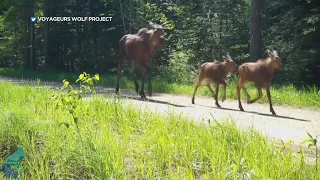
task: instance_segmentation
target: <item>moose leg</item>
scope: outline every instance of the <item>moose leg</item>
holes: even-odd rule
[[[201,70],[200,73],[198,77],[198,81],[197,79],[196,83],[193,95],[192,100],[192,104],[196,104],[194,102],[196,92],[199,86],[200,86],[203,79],[201,74],[202,74]],[[210,87],[210,84],[209,85]]]
[[[248,105],[251,100],[251,98],[244,85],[243,84],[242,88],[247,98],[247,104],[248,102]]]
[[[216,86],[215,101],[216,106],[220,108],[221,107],[218,102],[218,98],[219,86],[220,84],[217,83]]]
[[[195,104],[194,99],[195,99],[195,95],[197,90],[200,85],[201,84],[197,83],[194,90],[192,100],[192,104]]]
[[[149,73],[148,80],[148,94],[151,98],[152,94],[152,85],[151,80],[152,76],[151,78],[151,73]]]
[[[255,99],[248,101],[248,104],[250,104],[254,103],[262,97],[262,91],[261,87],[257,87],[258,95]]]
[[[146,99],[147,99],[145,94],[144,93],[144,83],[146,78],[148,74],[148,67],[145,65],[140,66],[142,67],[142,79],[140,92],[141,98],[145,100]]]
[[[244,84],[242,80],[241,81],[241,77],[237,86],[237,94],[239,107],[240,111],[244,111],[243,107],[242,107],[240,95],[241,90],[244,86]]]
[[[215,94],[212,88],[211,87],[210,83],[208,84],[207,85],[207,86],[209,90],[212,94],[213,97],[215,97]]]
[[[223,103],[226,99],[226,84],[224,80],[222,83],[224,90],[224,94],[222,100]]]
[[[267,85],[266,90],[267,96],[269,101],[270,111],[273,115],[277,115],[276,114],[272,106],[271,96],[270,91],[270,87],[268,86]]]
[[[119,84],[121,71],[121,67],[124,59],[124,57],[121,57],[118,64],[117,73],[117,80],[116,91],[115,89],[116,93],[117,95],[119,91]]]
[[[132,65],[132,67],[131,72],[133,76],[134,86],[135,84],[135,90],[138,95],[139,93],[139,86],[137,80],[135,70],[136,70],[136,66],[133,62]]]

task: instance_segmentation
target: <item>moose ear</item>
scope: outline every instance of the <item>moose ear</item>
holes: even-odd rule
[[[155,26],[154,24],[155,23],[149,22],[149,25],[153,30]]]
[[[168,22],[165,22],[160,25],[164,27],[166,26]]]
[[[272,56],[273,55],[271,51],[268,49],[267,52],[269,56]]]

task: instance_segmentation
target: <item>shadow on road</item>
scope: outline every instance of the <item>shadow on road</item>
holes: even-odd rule
[[[287,116],[277,115],[268,114],[262,113],[251,111],[241,111],[237,109],[234,109],[222,107],[219,108],[219,107],[208,106],[204,105],[197,105],[200,106],[207,107],[209,108],[220,109],[234,111],[246,113],[256,114],[258,115],[265,116],[276,117],[281,118],[294,120],[298,121],[311,122],[311,120],[309,120],[297,118]]]
[[[124,98],[135,100],[141,101],[148,102],[156,103],[169,105],[177,107],[190,107],[188,106],[180,105],[171,103],[166,101],[162,101],[148,98],[148,96],[146,100],[144,100],[139,96],[137,96],[136,92],[128,92],[124,94],[121,94],[119,97],[122,99],[126,99]],[[97,95],[101,95],[105,97],[111,96],[115,98],[117,98],[117,96],[114,92],[114,91],[111,90],[109,91],[100,92],[96,91]],[[91,94],[89,94],[86,96],[91,96]]]
[[[136,90],[130,89],[120,89],[121,96],[129,96],[127,95],[134,96],[140,96],[134,91]],[[115,88],[96,88],[96,90],[95,88],[96,92],[109,94],[113,94],[111,95],[115,94]],[[152,93],[152,95],[153,97],[161,95],[158,93]],[[145,92],[146,96],[148,94],[146,90]]]
[[[198,104],[196,105],[199,106],[216,109],[232,111],[247,113],[256,114],[262,116],[276,117],[281,118],[293,120],[298,121],[311,122],[311,120],[309,120],[297,118],[287,116],[279,115],[274,115],[270,114],[262,113],[251,111],[241,111],[238,109],[234,109],[223,107],[210,106]],[[138,96],[136,92],[132,90],[122,90],[123,92],[120,97],[121,98],[126,98],[141,101],[156,103],[170,105],[176,107],[190,107],[192,106],[187,106],[175,104],[169,102],[151,99],[144,100],[139,96]],[[111,95],[116,97],[115,94],[114,90],[110,89],[108,90],[104,90],[104,92],[98,90],[97,93],[106,96]],[[152,95],[156,97],[156,93]]]
[[[297,118],[286,116],[279,115],[275,115],[269,114],[261,113],[250,111],[250,113],[254,113],[260,115],[267,116],[276,117],[288,119],[299,121],[311,122],[311,120],[309,120]]]
[[[169,105],[177,107],[189,107],[187,106],[186,106],[175,104],[169,102],[157,100],[152,99],[148,99],[144,100],[140,97],[136,97],[124,95],[121,96],[123,97],[135,100],[143,101],[147,102],[151,102],[156,103]]]

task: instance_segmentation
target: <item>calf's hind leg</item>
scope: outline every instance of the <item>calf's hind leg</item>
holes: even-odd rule
[[[277,115],[276,114],[272,106],[271,97],[270,90],[270,86],[267,86],[266,89],[267,96],[269,101],[270,111],[273,115]]]
[[[192,100],[192,104],[195,104],[194,99],[195,101],[195,95],[197,90],[200,85],[198,82],[195,86],[195,88],[193,94]]]
[[[258,95],[255,99],[251,100],[248,101],[248,104],[250,104],[254,103],[262,97],[262,90],[260,86],[257,86]]]
[[[241,90],[244,86],[244,84],[241,78],[240,79],[237,86],[237,91],[238,103],[240,111],[244,111],[243,107],[242,107],[240,95]]]
[[[212,88],[211,87],[210,83],[208,83],[207,86],[209,90],[212,94],[213,97],[215,97],[215,94]]]
[[[224,90],[224,94],[222,100],[223,103],[226,99],[226,84],[224,80],[222,83]]]
[[[248,105],[251,100],[251,98],[244,85],[245,84],[243,84],[242,88],[247,98],[247,101]]]
[[[192,100],[192,104],[195,104],[194,99],[195,101],[195,95],[197,90],[201,84],[201,83],[203,79],[202,72],[201,70],[198,77],[198,81],[197,79],[196,83],[193,95]]]
[[[218,98],[219,86],[220,84],[217,83],[216,86],[215,101],[216,106],[220,108],[221,107],[218,102]]]

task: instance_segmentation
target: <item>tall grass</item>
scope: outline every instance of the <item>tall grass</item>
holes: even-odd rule
[[[320,97],[319,93],[320,89],[314,86],[312,87],[306,87],[301,90],[297,89],[292,85],[285,85],[287,86],[276,87],[272,86],[271,89],[272,103],[278,105],[287,105],[297,107],[309,107],[319,109],[320,107]],[[19,69],[21,70],[12,69],[8,69],[0,68],[0,75],[8,76],[11,77],[26,78],[46,80],[60,82],[64,79],[67,79],[71,81],[75,81],[78,77],[78,74],[69,73],[53,71],[51,72],[38,72],[27,70]],[[164,93],[179,94],[191,96],[195,87],[191,84],[167,83],[166,79],[155,78],[152,80],[153,92]],[[101,75],[101,79],[98,84],[106,87],[110,87],[114,88],[116,85],[116,76],[106,75]],[[230,81],[227,85],[227,99],[237,99],[236,90],[236,81]],[[120,80],[120,88],[129,88],[134,89],[132,79],[122,76]],[[201,86],[198,90],[196,96],[205,96],[212,97],[212,95],[206,86]],[[254,85],[249,83],[245,85],[248,91],[252,98],[258,95]],[[268,100],[265,91],[263,91],[263,97],[257,103],[268,103]],[[242,90],[241,99],[246,101],[246,97]],[[220,99],[222,96],[223,90],[221,85],[219,95]],[[146,90],[148,85],[146,84]]]
[[[22,146],[28,156],[24,163],[24,169],[21,175],[21,179],[158,179],[225,179],[226,174],[228,179],[245,179],[244,177],[250,176],[254,179],[320,179],[320,173],[311,165],[307,165],[300,156],[296,157],[288,150],[278,149],[258,132],[252,129],[244,130],[239,130],[231,120],[226,120],[220,123],[210,120],[210,125],[198,124],[182,117],[171,114],[166,116],[137,109],[137,107],[112,98],[106,100],[100,97],[95,96],[87,101],[80,101],[80,105],[87,108],[79,120],[79,133],[75,126],[69,113],[61,109],[56,109],[50,98],[53,92],[48,90],[25,86],[18,86],[7,83],[0,83],[0,99],[1,103],[0,120],[0,149],[7,149],[0,153],[0,166],[2,166],[4,157],[18,146]]]

